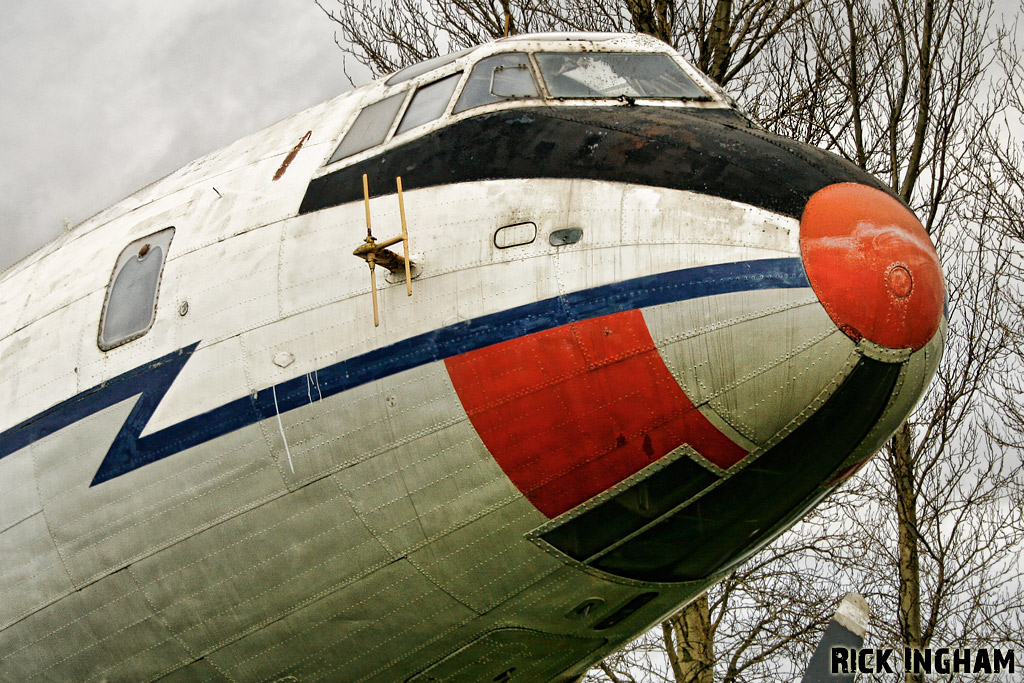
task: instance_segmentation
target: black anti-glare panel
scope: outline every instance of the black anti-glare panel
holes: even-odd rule
[[[303,214],[363,199],[362,174],[368,174],[371,193],[391,193],[396,175],[402,177],[405,191],[455,183],[518,178],[572,178],[613,181],[684,190],[729,199],[798,218],[812,193],[835,182],[856,182],[883,189],[877,180],[847,161],[815,147],[749,128],[738,112],[726,109],[706,110],[646,106],[600,107],[522,107],[487,113],[457,121],[374,156],[312,180],[298,212]]]
[[[591,564],[608,573],[640,580],[674,582],[700,579],[714,574],[768,541],[780,521],[793,517],[809,507],[820,497],[814,494],[867,436],[878,420],[892,393],[900,372],[900,366],[862,358],[842,385],[810,419],[750,465],[707,494]]]

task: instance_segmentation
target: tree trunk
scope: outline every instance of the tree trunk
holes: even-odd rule
[[[670,0],[627,0],[626,5],[629,12],[633,26],[639,32],[646,33],[671,44],[673,39],[672,34],[674,15],[673,7],[670,6]]]
[[[669,657],[676,683],[713,683],[714,659],[713,640],[708,599],[706,593],[662,624],[666,651]]]
[[[708,73],[711,78],[720,84],[724,83],[724,78],[727,72],[732,57],[733,47],[730,41],[732,34],[732,0],[718,0],[712,21],[709,39],[709,64]]]
[[[914,650],[925,647],[922,641],[917,514],[916,506],[918,493],[915,477],[912,448],[912,430],[905,422],[895,434],[891,442],[891,467],[896,495],[896,507],[898,531],[899,565],[899,627],[904,645]],[[924,683],[923,673],[906,673],[906,683]]]

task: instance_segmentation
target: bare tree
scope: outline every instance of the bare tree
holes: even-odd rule
[[[338,43],[346,53],[378,75],[438,54],[518,32],[554,30],[643,31],[667,41],[731,92],[766,129],[834,151],[885,181],[916,212],[937,245],[948,285],[948,348],[928,396],[875,460],[815,513],[697,601],[591,671],[587,681],[699,683],[784,680],[801,669],[842,594],[851,588],[866,594],[875,616],[869,637],[880,645],[971,647],[1021,643],[1022,574],[1018,556],[1024,543],[1024,500],[1019,452],[1024,443],[1024,412],[1017,398],[1024,392],[1020,244],[1024,237],[1024,182],[1021,141],[1011,124],[1021,118],[1021,58],[1010,33],[997,19],[990,0],[425,0],[314,0],[338,26]]]
[[[532,2],[517,2],[506,0],[313,0],[337,27],[336,41],[345,53],[377,77],[423,60],[490,41],[508,34],[538,31],[565,30],[565,24],[558,19],[557,8]],[[599,11],[594,17],[595,26],[610,27],[622,19]],[[593,9],[600,10],[600,3],[595,2]]]
[[[339,47],[375,75],[382,75],[418,61],[511,34],[544,31],[621,31],[649,33],[692,56],[695,63],[719,83],[724,85],[749,66],[777,35],[787,31],[796,18],[813,0],[701,0],[686,2],[673,0],[447,0],[313,0],[337,26]]]
[[[869,471],[820,509],[813,520],[830,520],[819,531],[833,548],[821,554],[820,543],[809,542],[806,573],[834,586],[836,577],[867,594],[875,607],[874,640],[889,645],[969,647],[1020,643],[1021,569],[1017,559],[1022,547],[1019,441],[1007,441],[1021,433],[1019,337],[1020,303],[1018,243],[1024,211],[1020,166],[1020,142],[1000,121],[1021,111],[1020,91],[1009,86],[1020,73],[1019,55],[1007,32],[995,24],[991,2],[967,0],[896,2],[844,0],[806,6],[794,26],[759,56],[759,67],[740,74],[740,101],[771,130],[829,148],[882,178],[920,215],[941,253],[949,290],[949,339],[946,356],[930,393],[911,420],[902,426]],[[748,604],[724,617],[741,621],[764,647],[802,638],[798,629],[773,634],[752,618],[751,606],[767,602],[755,595]],[[778,680],[777,671],[762,667],[747,677],[735,677],[736,666],[723,660],[715,669],[721,680]],[[729,639],[720,627],[713,633],[718,651],[734,653],[748,647],[748,638]],[[750,584],[755,594],[773,596],[786,585],[771,570],[764,581]],[[808,534],[811,521],[763,554],[771,567],[779,550]],[[730,593],[739,573],[711,593]],[[823,561],[829,572],[815,571]]]
[[[992,164],[1013,148],[993,130],[993,122],[1013,105],[989,75],[1000,47],[1006,48],[1007,35],[994,25],[992,4],[983,0],[925,0],[879,3],[847,0],[824,7],[809,23],[820,73],[830,74],[847,103],[845,117],[837,107],[807,107],[825,144],[887,181],[898,195],[916,209],[941,252],[948,284],[950,324],[947,354],[928,399],[891,440],[877,469],[882,483],[856,509],[881,501],[897,525],[893,573],[883,567],[861,566],[864,581],[874,579],[878,596],[897,618],[877,622],[899,624],[887,641],[921,649],[933,644],[971,646],[969,637],[999,639],[992,627],[1021,608],[1020,571],[1014,562],[1021,543],[1014,511],[1005,505],[1020,477],[1012,456],[982,426],[998,409],[986,394],[998,370],[1012,358],[1007,317],[1018,294],[1010,284],[1017,255],[1004,221],[995,220],[993,209],[1005,203],[1008,187],[992,174]],[[884,520],[875,516],[874,526],[854,526],[858,535],[875,539],[877,548],[893,548]],[[896,585],[877,582],[880,577],[898,576]],[[907,681],[924,680],[913,673]]]

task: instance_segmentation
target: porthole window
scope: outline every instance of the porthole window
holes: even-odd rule
[[[129,244],[119,255],[109,283],[100,321],[98,344],[101,350],[106,351],[143,336],[150,328],[154,321],[160,280],[168,249],[174,233],[174,228],[170,227]]]

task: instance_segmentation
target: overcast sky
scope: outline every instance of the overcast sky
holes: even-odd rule
[[[350,88],[342,70],[342,54],[334,43],[334,26],[311,0],[183,0],[154,3],[129,0],[5,2],[0,45],[0,270],[59,235],[66,218],[76,224],[138,189],[202,155]]]
[[[175,0],[171,2],[139,2],[135,0],[49,0],[38,2],[6,2],[0,35],[0,271],[59,234],[66,218],[75,224],[190,161],[298,111],[328,99],[350,87],[342,71],[342,53],[334,43],[334,26],[311,0]],[[1018,11],[1020,0],[996,0],[1003,11]]]

